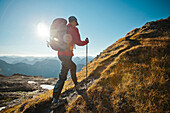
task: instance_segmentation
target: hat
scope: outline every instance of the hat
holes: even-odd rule
[[[77,18],[74,16],[70,16],[69,18],[69,22],[76,21],[77,23],[77,25],[79,25],[77,21]]]

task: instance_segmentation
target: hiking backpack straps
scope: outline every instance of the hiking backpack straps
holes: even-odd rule
[[[56,18],[58,19],[55,19],[51,25],[50,30],[50,40],[49,44],[52,49],[56,51],[63,51],[70,50],[70,48],[72,44],[72,37],[69,33],[68,35],[68,30],[69,30],[66,24],[67,24],[67,21],[65,19],[61,18]]]

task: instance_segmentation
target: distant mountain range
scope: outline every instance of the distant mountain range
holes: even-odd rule
[[[31,57],[27,57],[13,56],[2,56],[1,55],[0,60],[2,60],[10,64],[22,63],[31,64],[33,65],[34,64],[38,61],[41,61],[47,59],[51,59],[56,60],[57,59],[58,61],[58,57],[33,57],[29,56]]]
[[[15,73],[19,73],[29,75],[37,76],[41,76],[49,78],[58,78],[58,75],[60,71],[61,65],[60,61],[59,61],[58,57],[14,57],[2,56],[4,57],[0,57],[0,74],[11,76],[12,75]],[[73,57],[73,61],[77,64],[77,72],[79,72],[85,65],[86,58],[84,57]],[[87,61],[90,61],[94,58],[92,57],[88,57],[89,60]]]

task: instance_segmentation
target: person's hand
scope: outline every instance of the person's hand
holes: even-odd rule
[[[89,43],[89,39],[87,38],[84,40],[88,43]]]

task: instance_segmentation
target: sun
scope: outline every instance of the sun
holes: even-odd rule
[[[49,31],[48,27],[45,23],[41,22],[39,24],[38,22],[37,29],[37,33],[41,38],[46,39],[48,36],[49,38]]]

